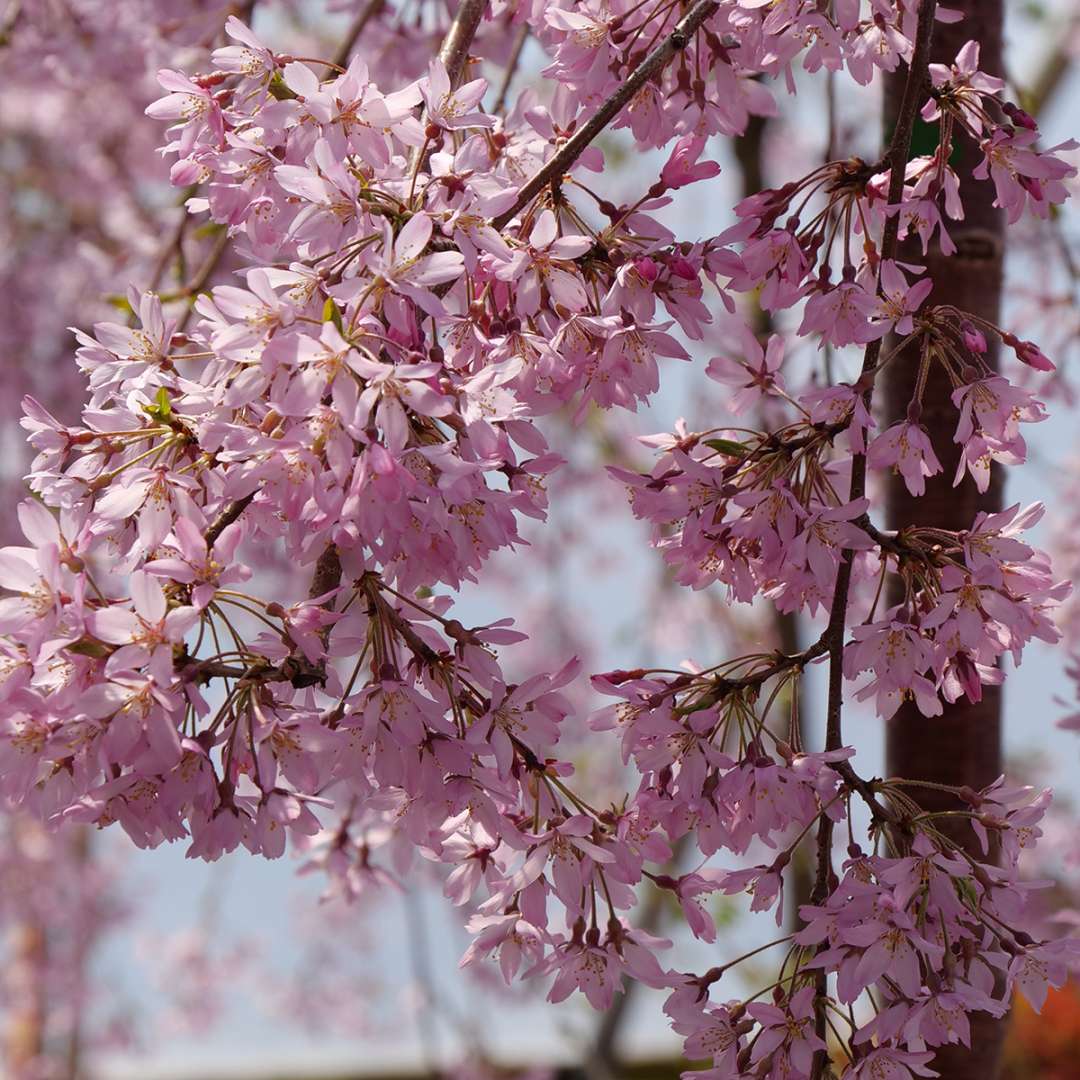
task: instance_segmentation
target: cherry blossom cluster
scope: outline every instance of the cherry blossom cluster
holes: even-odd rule
[[[919,832],[907,848],[889,855],[868,854],[853,840],[826,903],[803,906],[804,929],[738,958],[737,963],[768,948],[788,945],[777,983],[761,992],[770,1000],[712,1001],[708,989],[724,977],[730,963],[677,983],[665,1007],[676,1031],[686,1036],[687,1057],[712,1060],[712,1073],[722,1077],[812,1075],[814,1057],[827,1049],[816,1022],[813,971],[824,968],[836,974],[836,988],[828,1003],[827,1037],[842,1047],[846,1077],[890,1077],[933,1076],[934,1048],[950,1044],[970,1045],[970,1012],[1002,1016],[1006,1007],[996,992],[1002,982],[1020,992],[1038,1010],[1045,1000],[1047,981],[1063,982],[1071,959],[1060,943],[1038,943],[1012,923],[1023,904],[1023,888],[1007,872],[975,862]],[[1029,789],[1005,789],[999,784],[981,793],[967,792],[972,826],[985,838],[984,822],[992,821],[1001,833],[1008,865],[1014,865],[1019,848],[1031,842],[1033,827],[1045,811],[1045,794],[1031,801]],[[903,813],[917,814],[917,806],[894,787],[888,796]],[[854,1007],[868,995],[874,1006],[868,1015]],[[798,961],[810,949],[813,958]]]
[[[67,323],[87,324],[110,314],[109,296],[121,304],[128,280],[165,290],[171,283],[164,255],[173,237],[183,240],[183,258],[198,266],[213,238],[200,238],[193,218],[184,222],[161,172],[158,127],[142,115],[145,105],[160,94],[154,73],[164,66],[205,63],[231,6],[224,0],[80,0],[72,4],[22,2],[6,5],[0,19],[0,72],[5,88],[0,120],[5,150],[0,168],[0,284],[6,301],[0,327],[4,425],[17,424],[21,396],[30,391],[50,408],[70,408],[74,418],[85,389],[77,368],[71,364]],[[14,444],[1,480],[8,503],[24,495],[21,479],[29,461]],[[12,514],[1,537],[4,543],[18,542]]]
[[[1004,89],[1004,81],[979,71],[979,48],[977,42],[968,42],[951,66],[932,64],[929,71],[933,86],[930,99],[921,111],[924,120],[941,122],[943,136],[935,164],[937,175],[929,184],[947,183],[945,172],[954,127],[958,127],[977,142],[983,157],[974,174],[982,179],[990,178],[996,190],[996,205],[1006,210],[1009,222],[1015,224],[1026,209],[1045,219],[1052,204],[1063,202],[1068,195],[1065,181],[1076,174],[1074,168],[1060,156],[1061,152],[1077,148],[1074,139],[1042,151],[1037,145],[1039,133],[1035,119],[1011,101],[1002,102],[996,97]]]
[[[998,659],[1057,636],[1049,614],[1068,592],[1022,535],[1042,509],[982,514],[960,533],[915,524],[887,534],[872,523],[865,469],[896,469],[916,496],[941,468],[921,421],[922,388],[901,422],[876,434],[871,399],[877,372],[892,362],[947,372],[963,459],[955,481],[988,485],[991,465],[1025,460],[1021,424],[1044,418],[1043,403],[986,364],[989,336],[1037,371],[1053,366],[1034,343],[934,300],[922,267],[897,261],[901,235],[947,238],[943,216],[960,217],[950,140],[978,139],[1000,204],[1013,215],[1061,202],[1071,170],[979,67],[974,44],[948,69],[926,66],[935,5],[740,3],[461,3],[431,64],[380,88],[361,52],[343,64],[276,53],[234,17],[208,74],[164,70],[149,116],[167,123],[172,180],[246,262],[238,282],[201,289],[183,316],[154,292],[130,293],[131,321],[76,332],[89,398],[79,423],[68,425],[28,398],[24,425],[36,454],[18,515],[28,545],[0,549],[0,793],[54,823],[120,824],[140,847],[190,837],[189,855],[211,859],[240,847],[276,858],[291,839],[339,897],[403,880],[418,854],[443,868],[448,898],[471,911],[469,964],[494,955],[504,977],[544,978],[552,1002],[576,992],[605,1009],[626,976],[670,992],[667,1009],[692,1058],[712,1057],[715,1077],[821,1077],[830,1032],[852,1077],[924,1075],[934,1046],[967,1039],[967,1012],[1002,1013],[1014,985],[1035,1003],[1063,978],[1072,945],[1033,939],[1021,926],[1024,892],[1015,855],[1035,842],[1048,797],[1002,786],[948,792],[984,847],[978,859],[906,794],[904,779],[863,779],[838,728],[844,678],[885,717],[910,698],[928,715],[1001,679]],[[578,661],[513,682],[498,651],[524,639],[507,618],[467,627],[454,614],[452,595],[547,513],[546,479],[562,464],[538,422],[556,410],[635,409],[655,393],[667,360],[689,360],[718,304],[755,291],[766,310],[799,312],[798,336],[832,349],[864,349],[854,380],[811,386],[784,367],[784,338],[740,333],[706,367],[739,412],[769,398],[787,421],[769,433],[722,427],[647,437],[660,456],[650,474],[614,470],[680,583],[698,590],[721,581],[735,600],[828,617],[820,637],[799,654],[749,654],[705,668],[612,670],[592,683],[617,702],[590,717],[591,730],[618,732],[629,790],[609,805],[593,806],[559,742]],[[838,160],[737,206],[738,224],[721,235],[683,242],[654,216],[680,189],[716,176],[706,136],[736,133],[772,103],[759,77],[788,78],[795,62],[868,80],[908,63],[910,96],[941,132],[936,154],[909,162],[911,110],[882,161]],[[817,838],[815,895],[771,985],[725,1004],[710,995],[735,960],[700,974],[665,969],[660,942],[629,917],[643,881],[674,893],[696,938],[715,941],[710,895],[749,893],[751,910],[780,912],[786,870],[796,849]],[[526,89],[508,110],[494,106],[468,55],[512,19],[522,20],[550,54],[551,102]],[[656,180],[630,205],[616,205],[580,176],[605,167],[594,137],[608,124],[627,126],[639,147],[673,144]],[[827,659],[835,675],[826,748],[810,752],[799,744],[796,687],[804,668]],[[703,861],[680,877],[663,870],[685,836]],[[721,869],[704,861],[765,850],[769,862]],[[833,871],[833,830],[848,829],[847,862]],[[903,601],[881,609],[886,575],[902,580]],[[855,814],[870,814],[869,852],[855,840]]]
[[[682,56],[640,94],[615,126],[628,126],[639,143],[655,147],[684,132],[741,135],[750,115],[770,115],[777,109],[770,91],[755,77],[764,74],[794,90],[796,66],[810,73],[847,71],[857,83],[865,85],[881,72],[892,72],[910,58],[917,24],[916,6],[875,0],[868,4],[847,0],[832,5],[749,2],[716,2],[699,35],[689,42]],[[552,62],[543,71],[584,104],[600,102],[616,90],[621,80],[663,36],[671,32],[683,14],[679,5],[628,0],[542,1],[520,7],[552,54]],[[938,18],[951,19],[952,15],[943,9]]]
[[[1054,581],[1048,558],[1018,537],[1044,514],[1041,505],[978,516],[970,529],[957,533],[915,526],[885,535],[868,519],[866,498],[848,503],[837,495],[824,453],[835,439],[837,422],[816,421],[807,409],[807,419],[748,442],[689,431],[662,441],[666,446],[651,474],[640,475],[612,469],[627,485],[635,515],[652,524],[656,544],[680,582],[698,590],[720,581],[736,601],[749,602],[762,594],[783,610],[816,613],[830,606],[834,581],[844,552],[854,552],[854,576],[869,583],[873,599],[861,625],[855,627],[845,654],[844,671],[849,680],[871,675],[855,696],[874,698],[879,716],[890,717],[905,698],[916,700],[925,716],[941,714],[941,698],[980,700],[982,684],[1000,682],[997,658],[1008,652],[1018,661],[1027,642],[1036,637],[1051,644],[1060,637],[1049,613],[1070,591],[1068,584]],[[922,428],[907,421],[885,431],[868,445],[870,465],[898,468],[910,489],[921,491],[933,451]],[[880,611],[880,583],[890,571],[900,576],[906,589],[903,603]],[[832,399],[845,409],[840,425],[848,425],[862,403],[858,395],[842,388]],[[847,426],[849,438],[865,439]]]

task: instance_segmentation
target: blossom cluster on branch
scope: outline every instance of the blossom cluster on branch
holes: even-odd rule
[[[1073,168],[979,66],[975,42],[948,68],[927,63],[936,4],[847,0],[831,5],[704,0],[693,3],[462,0],[437,55],[419,76],[377,86],[361,50],[344,64],[275,53],[235,17],[208,73],[165,71],[149,116],[168,123],[172,179],[247,260],[241,283],[200,291],[182,328],[167,298],[132,291],[136,325],[100,324],[77,338],[90,396],[79,425],[66,425],[29,399],[24,423],[36,453],[19,519],[30,546],[1,550],[0,791],[53,822],[119,823],[140,847],[190,836],[189,855],[212,859],[239,846],[275,858],[292,838],[341,896],[403,878],[416,852],[446,868],[446,895],[473,910],[468,964],[494,955],[505,977],[547,978],[552,1002],[578,991],[601,1009],[626,976],[669,991],[666,1009],[691,1058],[711,1057],[713,1077],[823,1077],[831,1034],[847,1077],[927,1076],[933,1046],[968,1039],[967,1012],[1002,1013],[1014,986],[1038,1006],[1074,948],[1028,935],[1016,855],[1035,842],[1048,797],[1004,785],[952,792],[985,851],[977,860],[909,796],[910,780],[862,778],[839,726],[844,693],[872,701],[883,718],[911,698],[927,716],[1001,678],[999,658],[1056,636],[1051,611],[1069,591],[1022,536],[1041,508],[981,515],[959,533],[916,524],[887,533],[872,522],[866,469],[897,470],[915,496],[941,467],[921,422],[921,388],[900,423],[877,432],[871,406],[876,375],[889,363],[947,372],[963,456],[955,482],[988,485],[991,465],[1024,462],[1023,424],[1044,419],[1044,404],[983,361],[994,336],[1037,371],[1053,366],[1033,342],[935,300],[922,268],[897,259],[902,236],[950,249],[946,220],[961,218],[953,140],[977,142],[983,176],[1011,218],[1061,203]],[[807,387],[784,370],[784,340],[743,333],[704,372],[730,389],[736,411],[769,397],[788,421],[769,433],[725,427],[648,436],[659,457],[649,474],[613,470],[682,586],[724,585],[733,600],[826,617],[820,637],[799,654],[747,654],[694,670],[629,669],[594,675],[594,687],[617,701],[589,719],[595,732],[615,731],[636,777],[621,803],[593,807],[557,747],[577,662],[512,683],[497,652],[523,639],[509,618],[470,628],[453,616],[452,594],[548,509],[544,482],[562,463],[536,423],[557,409],[637,409],[711,322],[710,305],[755,292],[766,311],[799,311],[798,335],[831,348],[865,350],[854,381]],[[717,175],[705,142],[775,108],[768,86],[799,68],[848,73],[858,84],[906,67],[902,115],[881,161],[840,160],[739,203],[737,225],[706,239],[679,239],[655,215],[682,188]],[[748,893],[752,910],[777,910],[792,853],[816,834],[818,882],[801,931],[698,974],[665,968],[662,942],[632,923],[635,888],[646,879],[675,894],[695,937],[715,941],[710,895]],[[547,51],[554,92],[487,111],[488,87],[469,52],[519,25]],[[595,135],[625,126],[639,147],[671,146],[657,179],[627,206],[592,190],[605,163]],[[831,667],[827,745],[813,752],[799,745],[795,682],[818,661]],[[747,999],[720,1002],[712,992],[730,968],[767,947],[786,948],[774,981]],[[251,563],[270,547],[308,575],[307,594],[259,596]],[[673,843],[688,835],[703,859],[770,849],[763,865],[665,874]],[[932,155],[909,158],[916,110],[940,135]],[[902,579],[903,601],[883,606],[885,575]],[[857,841],[851,803],[870,813],[869,837]],[[848,830],[846,857],[833,868],[834,828]]]

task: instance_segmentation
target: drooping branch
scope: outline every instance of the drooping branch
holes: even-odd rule
[[[445,66],[452,86],[456,86],[462,78],[472,43],[489,0],[463,0],[440,48],[438,57]]]
[[[346,67],[353,48],[368,24],[383,8],[385,0],[369,0],[358,13],[349,27],[336,52],[333,57],[333,63],[337,66]]]
[[[252,492],[226,505],[206,530],[204,534],[208,550],[212,548],[216,541],[226,529],[238,519],[249,504],[254,500],[256,492]]]
[[[922,95],[927,83],[936,0],[922,0],[919,9],[917,36],[897,120],[886,156],[890,169],[888,201],[890,207],[897,207],[901,203],[914,126]],[[838,749],[842,743],[841,713],[843,693],[842,655],[854,554],[849,550],[844,553],[837,577],[825,641],[830,657],[830,674],[826,721],[826,749]],[[883,342],[879,339],[866,346],[860,376],[867,384],[864,393],[864,403],[869,410],[873,394],[873,380]],[[886,218],[879,255],[882,261],[894,259],[898,250],[899,214],[893,213]],[[866,454],[853,454],[849,502],[862,498],[866,488]]]
[[[487,0],[464,0],[457,12],[440,47],[437,56],[446,69],[451,88],[456,88],[462,83],[470,48],[487,5]],[[425,165],[433,143],[426,138],[423,144],[415,148],[410,156],[410,169],[414,186],[418,171]]]
[[[890,168],[888,202],[890,207],[898,207],[901,202],[915,121],[922,94],[927,82],[936,0],[921,0],[915,45],[905,84],[899,112],[886,157]],[[825,750],[837,750],[842,746],[843,658],[848,605],[855,552],[846,549],[840,560],[828,624],[823,640],[829,654],[829,671],[826,719]],[[831,889],[833,824],[829,816],[823,816],[818,829],[816,878],[813,892],[815,903],[822,903]],[[818,1038],[827,1041],[827,974],[823,969],[816,978],[815,1027]],[[861,375],[867,382],[863,397],[866,408],[870,408],[873,392],[873,376],[881,350],[881,339],[868,344],[864,354]],[[853,455],[849,502],[863,498],[866,486],[866,452]],[[887,217],[882,237],[880,255],[883,261],[895,258],[898,244],[899,213]],[[828,1050],[815,1052],[812,1080],[820,1080],[828,1065]]]
[[[501,85],[491,111],[496,114],[502,113],[505,107],[511,86],[519,64],[521,56],[530,35],[530,28],[528,23],[523,23],[519,29],[509,58],[506,65]]]
[[[686,47],[699,28],[718,8],[717,0],[699,0],[662,42],[658,44],[627,78],[625,82],[605,101],[593,115],[534,176],[523,185],[511,207],[493,220],[494,228],[501,229],[546,186],[566,173],[584,151],[632,99],[645,83],[664,68],[671,59]]]

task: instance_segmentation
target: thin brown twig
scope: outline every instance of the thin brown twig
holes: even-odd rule
[[[181,206],[181,215],[174,229],[166,241],[152,269],[146,289],[151,292],[156,292],[165,275],[170,260],[174,254],[179,254],[184,235],[190,219],[187,209]]]
[[[888,205],[895,208],[901,202],[913,127],[922,92],[926,84],[930,45],[936,0],[921,0],[915,47],[895,129],[886,158],[890,169]],[[826,733],[826,749],[838,749],[841,744],[842,675],[841,658],[854,553],[849,550],[844,552],[837,578],[826,636],[831,665],[828,705]],[[867,384],[863,396],[865,407],[870,408],[873,391],[873,377],[882,345],[880,339],[870,343],[865,350],[861,373]],[[895,258],[898,246],[899,214],[888,215],[883,231],[880,255],[881,262]],[[866,454],[853,454],[849,502],[864,497],[866,483]]]
[[[255,497],[255,491],[228,504],[208,527],[204,535],[208,550],[212,548],[217,540],[227,527],[235,522]]]
[[[348,29],[332,60],[333,65],[343,67],[347,66],[351,51],[369,22],[380,12],[384,5],[385,0],[368,0],[367,4],[361,9]]]
[[[230,238],[228,228],[223,228],[198,270],[182,291],[182,295],[192,301],[206,284],[220,262],[228,246]],[[194,310],[193,306],[190,302],[187,308],[179,320],[176,328],[178,332],[183,332],[187,325]]]
[[[536,174],[522,186],[513,205],[493,220],[494,227],[501,230],[524,207],[551,182],[564,175],[582,153],[622,110],[646,82],[664,68],[675,55],[684,49],[701,26],[719,7],[717,0],[698,0],[668,36],[656,46],[619,87]]]
[[[439,51],[438,56],[445,66],[452,87],[457,86],[462,78],[472,43],[487,6],[487,0],[463,0],[445,37]]]
[[[523,50],[530,34],[530,28],[528,23],[523,23],[519,29],[506,66],[501,84],[491,112],[501,114],[505,108],[510,89],[518,67]]]

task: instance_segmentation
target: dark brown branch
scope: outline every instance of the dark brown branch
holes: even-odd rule
[[[326,682],[325,659],[313,663],[295,648],[292,654],[279,664],[273,665],[258,657],[245,667],[213,659],[192,662],[188,671],[197,678],[230,678],[262,683],[289,682],[297,689]],[[316,562],[308,593],[309,601],[336,591],[341,582],[342,568],[339,554],[335,545],[331,543],[326,546]],[[230,504],[219,516],[210,528],[216,531],[214,538],[232,521],[236,520],[255,496],[252,494]],[[318,632],[325,650],[330,629],[327,625]],[[319,605],[329,610],[332,606],[332,599]]]
[[[906,169],[916,116],[927,82],[936,0],[920,0],[915,45],[886,159],[890,168],[888,203],[890,207],[897,207],[902,200]],[[845,549],[838,570],[829,620],[823,639],[829,653],[829,683],[827,703],[825,750],[836,750],[842,746],[843,668],[842,663],[854,552]],[[817,871],[814,889],[815,902],[820,903],[829,895],[831,882],[833,822],[825,815],[819,824],[817,846]],[[827,1041],[827,974],[823,969],[816,977],[815,1025],[818,1038]],[[869,344],[864,354],[861,374],[866,384],[864,402],[869,410],[873,393],[873,378],[881,348],[881,339]],[[882,261],[895,258],[898,246],[899,214],[894,212],[886,218],[879,256]],[[864,497],[866,483],[866,457],[864,453],[853,455],[849,502]],[[827,1050],[815,1052],[812,1080],[820,1080],[828,1066],[829,1054]]]
[[[676,54],[683,50],[700,27],[718,8],[717,0],[698,0],[670,34],[650,52],[619,88],[599,108],[593,115],[532,178],[522,186],[513,205],[493,220],[494,227],[500,230],[547,185],[564,175],[583,152],[622,110],[646,82],[663,69]]]
[[[463,0],[450,26],[439,50],[438,57],[444,64],[450,81],[451,89],[461,85],[471,45],[487,5],[487,0]],[[426,139],[423,145],[415,148],[410,156],[410,168],[414,183],[418,173],[426,164],[431,145]]]
[[[462,79],[470,48],[489,0],[463,0],[440,48],[438,56],[445,66],[450,79],[451,87],[457,86]]]
[[[256,491],[247,495],[228,504],[219,514],[206,530],[205,535],[208,550],[212,548],[217,540],[227,527],[236,521],[255,497]]]
[[[314,599],[335,589],[341,584],[342,568],[338,551],[334,544],[330,542],[324,550],[317,561],[309,589],[309,599]]]
[[[894,207],[901,203],[914,124],[923,92],[927,84],[931,37],[937,0],[921,0],[916,41],[897,121],[886,157],[890,170],[888,205]],[[845,550],[838,573],[825,640],[830,656],[831,671],[826,722],[826,750],[837,749],[842,745],[841,713],[842,705],[842,654],[854,553]],[[868,344],[864,354],[861,377],[867,384],[863,402],[870,408],[873,391],[873,374],[883,345],[880,339]],[[895,259],[898,246],[899,214],[893,213],[886,218],[879,256],[882,261]],[[864,453],[853,455],[849,502],[864,497],[866,482],[866,457]]]

